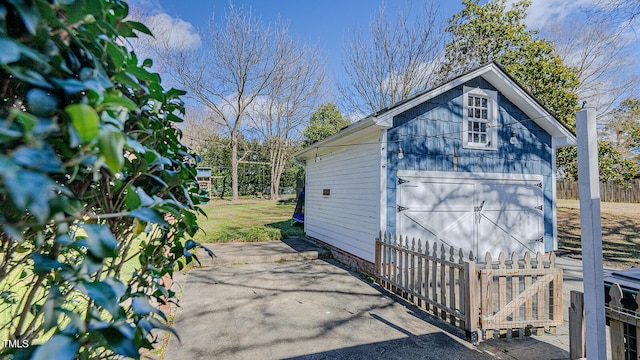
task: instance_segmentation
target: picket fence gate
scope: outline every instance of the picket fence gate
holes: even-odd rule
[[[465,256],[463,249],[446,248],[443,244],[424,242],[420,240],[382,232],[376,240],[375,253],[375,264],[376,280],[381,286],[440,318],[465,331],[466,338],[473,343],[496,336],[503,337],[519,337],[533,333],[540,334],[545,328],[552,332],[563,323],[562,298],[562,269],[556,267],[554,253],[544,255],[539,253],[534,257],[527,253],[521,260],[515,253],[508,260],[502,253],[495,262],[488,253],[484,256],[484,263],[479,263],[472,252]]]

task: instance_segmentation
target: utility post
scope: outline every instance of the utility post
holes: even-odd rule
[[[603,360],[607,358],[606,351],[604,293],[602,246],[602,237],[599,182],[598,151],[595,109],[585,109],[576,113],[576,121],[578,149],[578,174],[580,203],[582,259],[583,259],[584,306],[586,331],[586,354],[589,360]]]

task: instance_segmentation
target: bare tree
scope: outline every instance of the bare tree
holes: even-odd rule
[[[614,19],[628,26],[632,24],[640,15],[640,1],[636,0],[600,0],[596,3],[598,7],[590,13],[591,16],[599,19],[605,18]]]
[[[274,48],[275,30],[264,24],[248,10],[237,8],[231,4],[222,24],[217,24],[213,15],[206,29],[199,30],[202,47],[194,48],[192,39],[181,38],[164,33],[158,35],[152,47],[161,63],[160,70],[166,73],[173,80],[188,91],[188,96],[209,110],[211,115],[210,121],[220,126],[229,135],[231,151],[231,171],[233,200],[238,200],[238,164],[248,153],[239,154],[239,143],[245,130],[244,120],[250,107],[267,89],[277,68],[281,67],[280,60],[269,50]],[[162,27],[156,28],[151,31],[162,32]]]
[[[324,72],[319,51],[315,48],[301,45],[295,42],[287,33],[287,28],[283,26],[277,37],[276,46],[271,50],[279,65],[275,68],[265,95],[251,107],[251,116],[253,129],[257,132],[264,143],[268,145],[271,169],[270,196],[272,200],[279,199],[279,186],[281,178],[293,147],[301,142],[301,130],[310,114],[314,109],[324,81]]]
[[[381,8],[380,13],[370,23],[371,39],[361,34],[356,34],[347,44],[344,49],[345,57],[343,64],[347,80],[338,86],[340,92],[349,109],[362,113],[375,112],[432,86],[436,79],[435,70],[441,57],[443,46],[444,24],[434,3],[424,4],[421,14],[412,18],[407,14],[398,13],[394,22],[390,22],[385,16],[385,9]]]
[[[210,121],[213,117],[210,110],[206,107],[191,105],[193,106],[187,106],[184,121],[180,127],[183,133],[183,142],[193,149],[197,149],[204,148],[209,140],[221,132],[219,125]]]
[[[543,31],[544,36],[552,41],[564,64],[575,68],[580,82],[577,88],[573,89],[582,101],[586,101],[589,105],[598,109],[599,118],[606,118],[617,103],[630,96],[637,87],[640,80],[635,72],[636,60],[633,53],[632,43],[625,28],[618,27],[603,19],[596,22],[564,23],[549,24]]]

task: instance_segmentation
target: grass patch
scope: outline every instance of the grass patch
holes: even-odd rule
[[[602,202],[601,207],[601,218],[603,238],[603,260],[606,266],[616,268],[626,268],[640,265],[640,204],[616,203]],[[558,237],[559,255],[580,259],[582,255],[581,244],[579,200],[559,200],[557,212],[558,220]]]
[[[197,219],[202,231],[195,235],[195,240],[203,243],[218,242],[247,242],[280,240],[291,237],[300,237],[305,235],[302,226],[290,226],[290,220],[295,208],[295,202],[288,201],[278,202],[263,200],[244,201],[239,203],[217,200],[202,207],[209,217],[202,216]]]

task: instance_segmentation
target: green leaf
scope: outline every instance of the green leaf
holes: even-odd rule
[[[125,205],[128,210],[131,210],[136,209],[141,206],[141,201],[139,196],[132,186],[128,186],[126,192],[125,201]]]
[[[15,116],[24,129],[26,133],[31,133],[35,127],[37,122],[37,117],[32,114],[13,108],[10,113]]]
[[[110,286],[114,292],[116,297],[119,299],[125,294],[127,288],[125,284],[124,284],[119,280],[113,277],[105,277],[104,282]]]
[[[170,113],[166,115],[168,120],[173,122],[178,123],[184,122],[184,120],[178,116],[174,114]]]
[[[161,225],[169,225],[163,218],[156,210],[148,208],[140,208],[133,211],[129,212],[129,216],[136,218],[142,221],[149,222]]]
[[[153,36],[152,32],[149,30],[147,26],[142,23],[134,21],[130,21],[126,22],[129,23],[132,27],[132,28],[141,32],[148,35]]]
[[[133,101],[128,98],[120,96],[117,96],[113,94],[106,94],[102,103],[102,104],[107,107],[119,106],[127,109],[131,111],[135,111],[137,109],[137,105]]]
[[[133,336],[128,336],[128,330],[119,328],[130,325],[124,324],[117,327],[118,328],[112,327],[100,330],[101,333],[107,342],[112,351],[118,355],[136,359],[140,359],[140,355],[138,349],[133,340]]]
[[[18,79],[34,86],[49,89],[53,89],[53,86],[39,73],[31,69],[20,66],[12,66],[6,68],[10,73]]]
[[[126,68],[126,70],[129,74],[133,75],[139,79],[144,81],[157,83],[160,82],[160,76],[156,73],[152,73],[141,67],[135,66],[130,66]]]
[[[135,297],[132,301],[132,309],[134,313],[142,315],[147,315],[149,314],[158,312],[158,310],[149,303],[148,299],[141,297]]]
[[[51,179],[44,175],[38,172],[27,170],[23,170],[12,173],[5,174],[4,182],[12,201],[18,209],[26,209],[34,215],[38,221],[43,221],[49,216],[50,210],[47,202],[56,196],[54,189],[59,189]]]
[[[72,123],[82,142],[88,142],[96,138],[98,135],[100,123],[99,116],[95,109],[88,105],[84,104],[74,104],[66,106],[65,110],[72,120]]]
[[[55,110],[58,104],[58,100],[55,96],[40,89],[35,88],[27,92],[26,96],[28,108],[30,112],[37,116],[45,117],[49,116],[51,112]]]
[[[45,333],[57,325],[60,312],[59,308],[61,307],[64,302],[64,298],[61,293],[58,285],[53,285],[50,290],[48,297],[43,306],[44,321],[43,325]]]
[[[114,80],[123,84],[131,87],[135,89],[140,89],[141,87],[137,79],[126,72],[123,71],[118,73],[114,76]]]
[[[15,163],[26,167],[44,172],[59,173],[64,172],[64,167],[62,162],[56,153],[50,145],[44,142],[42,149],[38,149],[31,147],[23,146],[17,149],[13,156],[13,159]]]
[[[39,274],[46,274],[52,271],[67,267],[57,260],[45,255],[37,253],[33,253],[31,256],[34,264],[34,273]]]
[[[206,247],[195,241],[191,239],[190,239],[185,242],[185,243],[183,251],[183,255],[187,258],[191,258],[192,256],[200,265],[200,262],[196,255],[189,252],[189,250],[196,248],[200,248],[204,250],[212,259],[216,256],[214,252]]]
[[[100,155],[104,158],[106,166],[114,173],[116,173],[120,171],[124,165],[124,154],[123,154],[125,142],[125,136],[123,132],[111,125],[108,125],[100,130],[99,143]]]
[[[13,4],[21,18],[25,26],[29,32],[33,35],[35,35],[37,28],[38,23],[40,20],[40,15],[36,5],[36,1],[13,0],[9,0],[9,3]]]
[[[68,336],[59,334],[53,336],[45,343],[37,348],[33,354],[31,360],[73,360],[75,357],[79,349],[79,342]]]
[[[20,243],[24,241],[24,229],[17,227],[6,225],[2,225],[2,229],[4,233],[6,237],[7,236],[12,240],[17,242]]]
[[[120,298],[124,292],[124,285],[118,281],[116,285],[115,279],[111,278],[111,283],[104,281],[85,282],[78,285],[79,289],[91,298],[95,303],[97,305],[105,309],[111,314],[115,316],[119,310],[119,304]]]
[[[125,50],[119,46],[111,42],[107,42],[107,52],[111,59],[114,64],[118,70],[123,66],[126,56],[125,54]]]
[[[157,106],[158,109],[166,100],[166,95],[165,95],[163,87],[161,86],[159,82],[151,82],[148,86],[148,88],[149,92],[153,99],[157,100],[158,101]]]
[[[139,142],[129,137],[127,137],[126,145],[131,149],[135,151],[135,152],[142,153],[146,152],[146,148]]]
[[[168,99],[173,98],[177,98],[181,96],[186,95],[187,92],[186,91],[173,88],[171,88],[167,93],[166,95]]]
[[[152,325],[155,328],[167,331],[169,331],[175,335],[179,342],[180,342],[180,338],[177,332],[172,328],[163,324],[162,322],[154,317],[150,317],[152,318],[149,318],[149,321]]]
[[[63,89],[67,94],[72,95],[77,93],[85,89],[84,83],[77,79],[72,78],[64,79],[52,78],[51,81],[57,86]]]
[[[0,49],[3,49],[0,52],[0,64],[7,64],[18,61],[20,58],[20,50],[18,46],[15,42],[10,39],[5,38],[0,36]]]
[[[141,202],[141,205],[146,207],[147,206],[153,205],[155,203],[154,199],[147,194],[142,188],[137,188],[136,190],[136,194],[138,195]]]
[[[106,225],[84,224],[80,227],[85,230],[87,237],[86,242],[88,251],[96,257],[100,259],[117,256],[116,250],[117,246],[117,242],[110,230]]]
[[[0,137],[11,138],[17,138],[22,136],[22,134],[20,131],[4,128],[5,127],[0,127]]]
[[[137,37],[137,34],[132,30],[137,30],[148,35],[153,36],[150,30],[143,24],[139,22],[131,21],[127,21],[119,24],[117,29],[121,36],[126,37]]]

